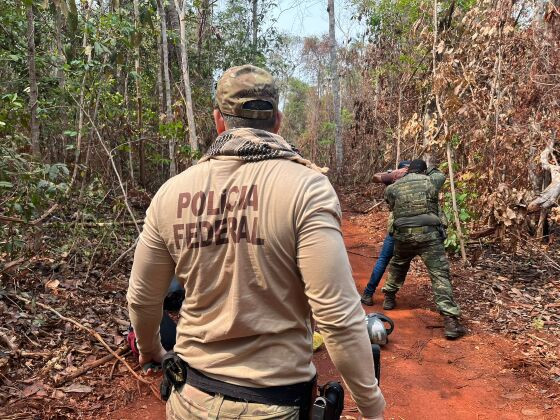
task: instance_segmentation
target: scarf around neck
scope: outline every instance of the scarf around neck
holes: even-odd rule
[[[215,140],[206,153],[199,161],[199,163],[207,161],[211,159],[235,159],[250,162],[255,162],[273,159],[285,159],[293,161],[308,167],[323,174],[327,172],[329,168],[323,167],[319,167],[310,161],[302,157],[299,153],[298,149],[290,144],[279,135],[263,130],[248,128],[236,128],[224,132]]]

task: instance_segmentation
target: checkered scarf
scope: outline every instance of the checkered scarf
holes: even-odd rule
[[[254,162],[272,159],[288,159],[304,165],[321,173],[326,173],[329,168],[321,168],[304,158],[300,155],[298,149],[290,144],[280,136],[267,131],[249,128],[236,128],[224,132],[216,139],[207,152],[198,162],[203,162],[212,159],[237,159],[249,162]]]

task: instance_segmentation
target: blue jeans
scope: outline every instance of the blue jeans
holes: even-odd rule
[[[392,235],[388,234],[385,238],[383,244],[380,254],[375,265],[369,281],[364,291],[364,294],[369,295],[373,295],[376,289],[379,284],[384,273],[390,261],[393,256],[394,244],[394,240]]]

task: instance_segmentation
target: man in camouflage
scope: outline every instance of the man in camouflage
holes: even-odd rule
[[[428,170],[426,164],[422,159],[412,160],[407,174],[386,189],[385,198],[393,214],[394,255],[391,261],[388,278],[382,290],[385,295],[383,309],[390,310],[396,306],[396,294],[404,282],[412,259],[419,255],[428,269],[437,308],[444,318],[445,328],[445,336],[450,339],[455,339],[464,335],[466,331],[459,321],[460,309],[454,300],[450,278],[449,264],[443,243],[443,235],[444,231],[439,214],[438,194],[445,181],[445,175],[435,168]]]

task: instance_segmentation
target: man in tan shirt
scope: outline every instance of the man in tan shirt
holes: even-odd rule
[[[161,361],[164,353],[160,343],[159,330],[163,301],[173,273],[185,289],[185,299],[181,308],[174,351],[191,368],[207,377],[242,389],[259,390],[309,383],[317,374],[312,359],[313,316],[332,360],[344,380],[364,419],[381,419],[385,403],[375,378],[371,348],[359,299],[341,234],[341,210],[337,196],[328,179],[319,168],[303,158],[277,133],[282,119],[278,106],[278,92],[271,74],[257,67],[246,65],[229,69],[218,82],[214,115],[218,137],[205,155],[198,163],[165,183],[156,194],[147,212],[143,231],[136,249],[128,293],[130,319],[136,333],[141,364]],[[188,383],[174,391],[167,404],[167,417],[175,419],[211,418],[246,418],[299,419],[298,404],[266,404],[244,401],[216,392],[203,392]]]

